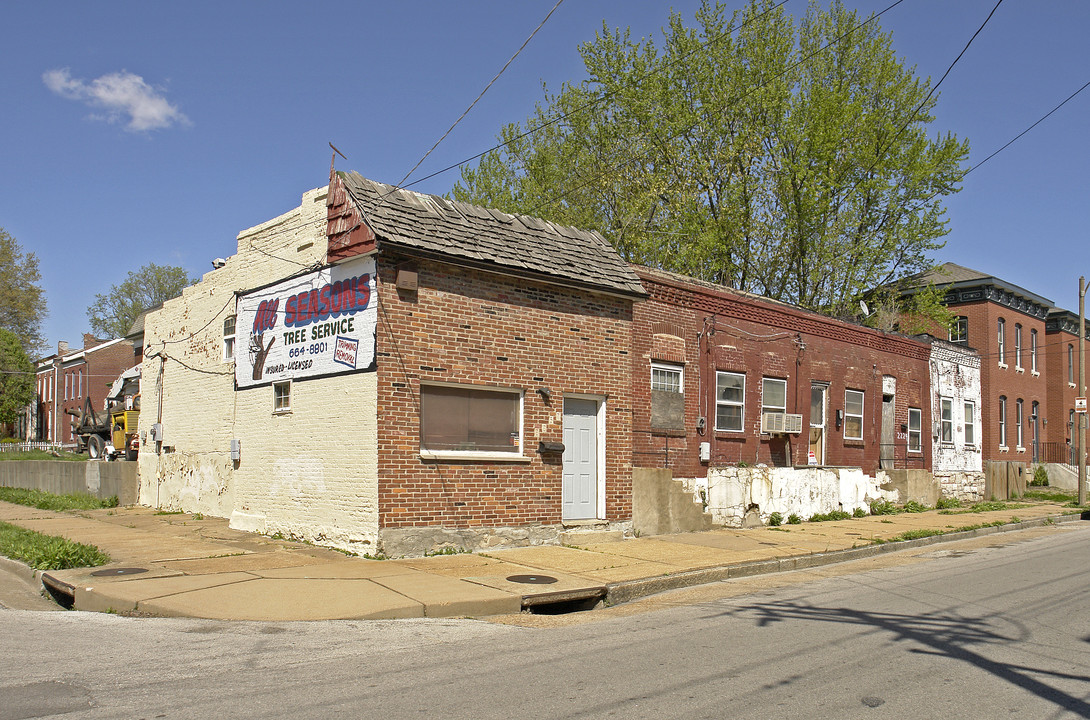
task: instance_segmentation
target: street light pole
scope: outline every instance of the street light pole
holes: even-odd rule
[[[1085,339],[1086,335],[1085,322],[1085,305],[1086,283],[1084,276],[1080,276],[1079,285],[1079,396],[1085,398],[1086,394],[1085,361]],[[1087,412],[1078,415],[1079,425],[1078,502],[1080,506],[1086,504],[1086,436]]]

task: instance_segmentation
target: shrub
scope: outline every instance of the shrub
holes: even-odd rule
[[[888,500],[880,500],[870,503],[870,515],[890,515],[897,514],[901,511],[895,504]]]
[[[853,517],[858,518],[867,517],[867,511],[860,507],[856,507],[853,511]]]
[[[852,517],[852,515],[846,511],[840,510],[836,510],[826,513],[819,513],[814,515],[810,518],[810,522],[816,522],[835,521],[848,519]]]
[[[1029,484],[1032,486],[1047,486],[1049,485],[1047,472],[1043,465],[1037,465],[1035,468],[1033,478]]]
[[[787,520],[788,524],[796,525],[801,523],[802,521],[799,515],[795,513],[789,515]]]
[[[783,515],[779,512],[772,512],[769,517],[768,524],[771,526],[780,526],[783,521]]]
[[[904,504],[903,511],[907,513],[920,513],[932,509],[927,506],[920,503],[914,500],[910,500]]]

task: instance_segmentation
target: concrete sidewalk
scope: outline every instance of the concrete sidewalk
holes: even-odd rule
[[[318,547],[232,530],[224,519],[160,513],[141,507],[59,513],[0,502],[0,521],[97,546],[114,559],[104,567],[34,573],[45,586],[76,609],[141,615],[272,621],[484,616],[569,603],[573,608],[590,607],[600,601],[618,603],[665,590],[730,578],[818,566],[928,543],[1056,521],[1078,520],[1081,516],[1055,503],[1028,501],[1028,506],[1010,510],[950,515],[935,511],[768,528],[726,529],[572,546],[537,546],[466,554],[391,560],[369,560]],[[899,543],[874,544],[916,529],[950,530],[1016,518],[1021,523]]]

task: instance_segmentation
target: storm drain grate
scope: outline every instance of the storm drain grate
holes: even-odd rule
[[[543,575],[513,575],[507,577],[506,580],[513,583],[530,584],[550,584],[558,582],[558,579],[554,577]]]
[[[91,573],[92,576],[99,577],[109,576],[132,575],[148,572],[148,569],[140,568],[124,567],[122,568],[114,568],[95,571]]]

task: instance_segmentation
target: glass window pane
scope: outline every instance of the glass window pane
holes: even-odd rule
[[[786,381],[784,380],[765,378],[763,381],[763,404],[766,410],[786,410]]]
[[[719,405],[717,408],[717,414],[716,425],[717,429],[737,431],[742,430],[742,407],[738,405]]]
[[[850,391],[846,391],[845,402],[846,413],[857,415],[861,415],[863,410],[863,393],[849,390]]]
[[[744,381],[743,376],[730,373],[718,373],[717,382],[718,400],[741,403],[743,401]]]
[[[421,447],[432,450],[495,452],[519,452],[519,393],[451,387],[421,386]]]

